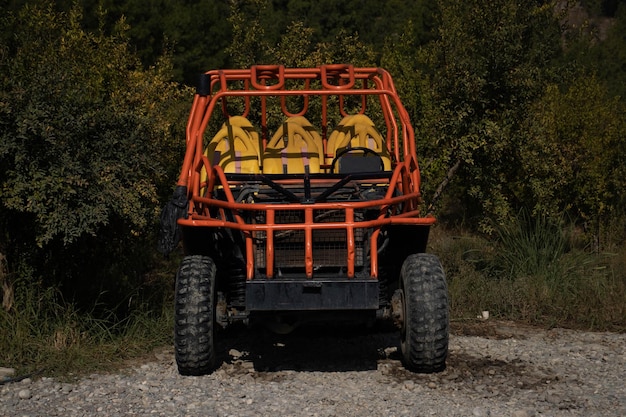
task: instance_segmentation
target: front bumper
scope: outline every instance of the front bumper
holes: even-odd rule
[[[291,311],[298,310],[302,311],[323,310],[375,310],[379,308],[379,287],[378,280],[372,278],[360,279],[354,278],[352,279],[328,280],[298,279],[259,279],[246,282],[246,309],[250,311]]]

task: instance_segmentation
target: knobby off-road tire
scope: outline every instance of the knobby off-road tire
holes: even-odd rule
[[[175,292],[175,355],[179,373],[183,375],[204,375],[214,370],[216,365],[215,338],[215,287],[216,267],[212,259],[207,256],[194,255],[185,257],[182,261],[177,274]]]
[[[449,329],[448,295],[445,275],[439,259],[431,254],[420,253],[408,256],[402,265],[401,274],[401,286],[403,306],[403,317],[401,329],[401,350],[404,364],[406,368],[413,372],[426,373],[442,372],[445,368],[448,349]]]

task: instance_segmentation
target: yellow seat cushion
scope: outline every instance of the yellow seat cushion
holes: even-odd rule
[[[306,130],[301,120],[297,121],[289,121],[288,118],[275,133],[267,145],[263,157],[263,173],[268,174],[293,174],[316,173],[320,173],[320,155],[324,155],[316,143],[316,140],[310,132]]]
[[[317,129],[303,116],[292,116],[285,121],[288,123],[295,123],[299,125],[309,134],[309,138],[307,139],[307,143],[313,142],[318,149],[319,153],[319,160],[322,164],[324,160],[324,154],[323,143],[322,138]]]
[[[249,120],[245,117],[241,116],[231,116],[225,124],[228,125],[228,124],[242,128],[249,136],[258,156],[259,162],[261,159],[261,153],[262,147],[259,133]]]
[[[204,153],[211,165],[217,165],[221,166],[225,173],[243,173],[256,174],[260,172],[260,157],[258,134],[248,120],[240,116],[236,116],[230,118],[210,141]],[[206,178],[206,172],[203,177]]]
[[[331,134],[328,141],[327,148],[327,156],[326,163],[331,164],[336,155],[346,149],[357,147],[361,147],[370,149],[375,152],[381,157],[385,171],[391,170],[391,161],[386,144],[381,135],[369,117],[361,114],[346,116]],[[354,150],[355,153],[360,151]]]

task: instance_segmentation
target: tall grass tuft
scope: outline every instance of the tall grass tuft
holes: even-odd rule
[[[620,248],[622,255],[591,252],[574,244],[570,227],[560,220],[556,221],[545,218],[534,218],[522,212],[513,222],[499,229],[494,238],[480,237],[473,235],[450,236],[450,232],[440,231],[434,234],[433,251],[439,254],[448,275],[452,314],[453,318],[475,318],[480,311],[489,310],[492,317],[520,321],[545,326],[557,326],[601,330],[626,330],[626,248]]]
[[[525,210],[521,210],[517,217],[507,224],[495,227],[499,241],[497,255],[492,267],[497,271],[510,278],[540,274],[546,274],[551,275],[558,266],[559,260],[569,249],[568,240],[562,226],[562,221],[557,222],[545,216],[533,217]]]
[[[97,317],[90,312],[80,311],[62,299],[59,291],[52,288],[46,288],[29,277],[14,281],[15,301],[9,310],[0,309],[0,365],[17,368],[19,373],[28,373],[41,370],[47,375],[66,376],[72,374],[83,374],[113,369],[121,364],[121,360],[146,354],[156,347],[171,344],[172,315],[167,293],[162,301],[134,306],[128,316],[120,319],[114,313]]]

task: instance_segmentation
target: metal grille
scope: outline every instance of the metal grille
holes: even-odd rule
[[[313,230],[313,259],[314,267],[345,267],[347,263],[347,229],[329,229],[327,230]],[[305,256],[305,234],[303,230],[289,230],[274,232],[274,251],[276,268],[303,268]],[[314,210],[314,223],[345,222],[345,210]],[[364,229],[355,228],[354,232],[355,248],[355,266],[363,266],[365,261],[365,241],[366,233]],[[294,210],[292,211],[277,211],[275,217],[275,224],[304,224],[304,210]],[[255,259],[257,268],[266,268],[266,232],[257,232],[255,236],[256,248]],[[257,223],[265,223],[265,212],[259,211],[255,217]],[[354,214],[356,219],[362,218],[359,212]]]
[[[274,246],[275,266],[278,268],[293,268],[304,267],[305,251],[305,234],[303,230],[289,230],[287,231],[278,231],[274,233]],[[304,223],[304,210],[294,210],[292,211],[277,211],[275,215],[275,224],[300,224]]]

